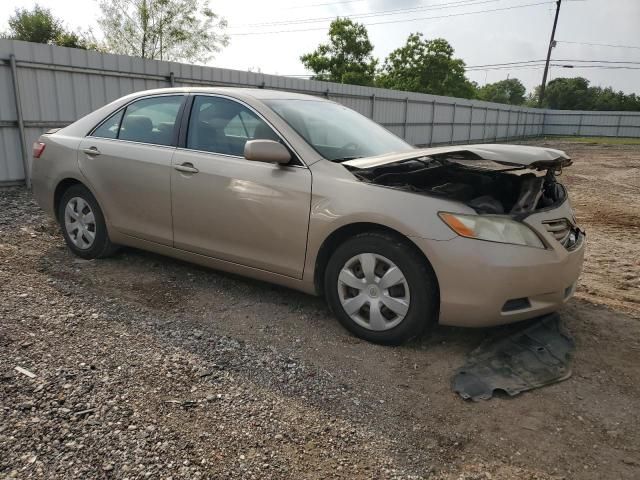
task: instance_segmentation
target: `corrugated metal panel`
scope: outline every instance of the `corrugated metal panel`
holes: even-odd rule
[[[24,179],[21,155],[20,139],[17,128],[0,128],[0,155],[2,155],[2,159],[0,159],[0,182],[12,182]]]
[[[412,144],[419,145],[497,141],[544,134],[555,135],[640,136],[640,112],[576,112],[532,109],[470,100],[352,85],[345,85],[256,73],[165,62],[8,40],[0,40],[0,60],[7,60],[12,53],[18,61],[18,75],[22,93],[22,105],[26,126],[26,141],[28,146],[46,127],[28,126],[35,122],[69,123],[103,105],[131,92],[170,86],[170,73],[174,76],[176,86],[194,86],[231,85],[282,89],[328,97],[377,121]],[[8,63],[1,63],[0,71],[0,182],[22,178],[20,142],[16,124],[16,114],[12,78]]]

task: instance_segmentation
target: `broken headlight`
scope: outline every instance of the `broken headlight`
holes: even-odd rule
[[[533,230],[523,223],[505,217],[499,216],[456,214],[452,213],[440,212],[439,216],[451,229],[459,235],[464,237],[488,241],[534,247],[539,248],[546,248],[541,240]]]

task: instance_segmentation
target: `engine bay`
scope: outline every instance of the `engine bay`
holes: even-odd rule
[[[421,194],[445,198],[462,202],[481,214],[508,214],[516,216],[526,215],[538,210],[562,203],[566,197],[566,189],[556,180],[556,176],[561,170],[553,168],[541,169],[534,172],[524,167],[506,167],[496,164],[487,167],[487,162],[453,157],[448,155],[416,158],[366,169],[350,169],[360,180],[382,186],[410,191]]]

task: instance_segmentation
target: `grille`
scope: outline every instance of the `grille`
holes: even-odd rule
[[[562,244],[565,248],[570,249],[574,246],[578,239],[579,233],[575,231],[570,222],[566,219],[559,219],[548,221],[543,223],[547,231],[551,233],[558,242]]]

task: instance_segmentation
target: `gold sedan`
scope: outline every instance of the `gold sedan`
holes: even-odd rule
[[[365,117],[339,104],[311,96],[262,89],[182,88],[140,92],[121,98],[62,129],[42,135],[33,148],[33,185],[35,198],[60,224],[70,251],[85,259],[105,257],[124,244],[316,294],[323,294],[340,322],[353,333],[375,343],[396,344],[422,333],[430,323],[478,327],[524,320],[557,310],[572,296],[582,265],[585,234],[577,227],[565,189],[556,179],[556,172],[572,163],[565,153],[558,150],[510,145],[470,145],[417,149]]]

